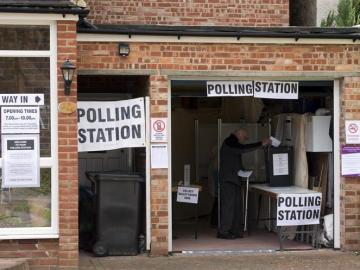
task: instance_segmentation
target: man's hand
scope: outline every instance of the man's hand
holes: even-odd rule
[[[272,140],[269,138],[265,139],[262,141],[262,145],[264,146],[273,144],[272,143]]]

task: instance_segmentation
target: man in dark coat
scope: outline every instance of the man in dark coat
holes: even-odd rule
[[[220,227],[217,236],[218,238],[229,239],[241,238],[242,234],[241,225],[242,225],[241,204],[241,196],[240,179],[238,175],[238,171],[243,169],[242,162],[242,154],[248,152],[253,151],[264,145],[271,144],[271,139],[266,139],[260,142],[249,144],[244,144],[248,139],[248,135],[245,129],[238,129],[224,140],[220,152],[220,221]]]

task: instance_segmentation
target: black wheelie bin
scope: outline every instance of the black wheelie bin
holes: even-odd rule
[[[115,171],[110,171],[106,172],[86,172],[88,178],[92,183],[92,188],[95,195],[96,228],[94,245],[92,249],[95,256],[120,255],[137,255],[139,252],[139,237],[142,232],[143,214],[142,200],[144,177],[140,175],[127,172]]]

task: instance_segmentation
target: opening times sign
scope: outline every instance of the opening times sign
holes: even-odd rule
[[[298,99],[299,87],[299,82],[272,81],[207,81],[207,96],[212,97],[235,96],[252,96],[256,98],[279,99]]]
[[[8,107],[4,106],[6,107],[1,107],[1,130],[2,134],[36,134],[40,133],[40,112],[39,107]]]

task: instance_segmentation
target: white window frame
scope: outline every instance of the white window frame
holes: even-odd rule
[[[58,194],[58,138],[57,93],[57,25],[55,20],[10,20],[8,19],[2,20],[0,16],[0,25],[35,25],[48,25],[50,30],[50,50],[41,50],[37,51],[29,50],[0,50],[0,57],[48,57],[50,64],[50,106],[51,128],[51,157],[40,157],[40,168],[51,168],[51,227],[32,227],[10,228],[0,228],[0,239],[29,239],[52,238],[59,238],[59,216],[58,209],[59,209]],[[2,168],[2,159],[0,156],[0,168]]]

